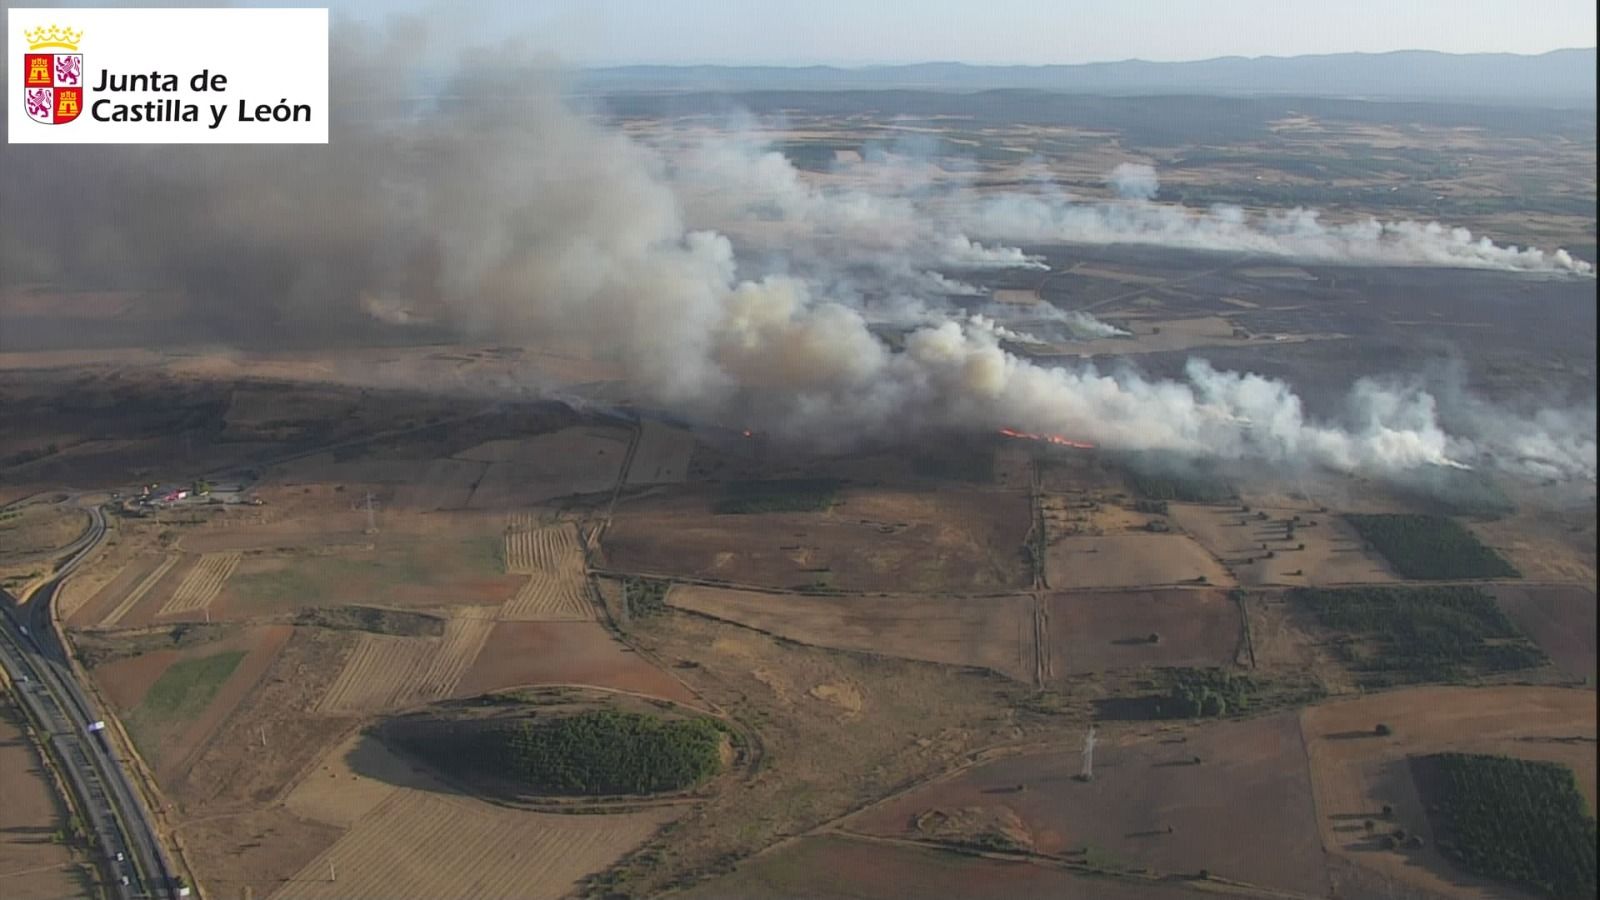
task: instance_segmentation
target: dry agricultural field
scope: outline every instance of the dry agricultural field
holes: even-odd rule
[[[1420,687],[1325,703],[1307,708],[1300,717],[1316,800],[1317,825],[1326,849],[1397,884],[1416,889],[1474,897],[1502,896],[1502,889],[1468,877],[1442,858],[1411,774],[1408,758],[1446,751],[1491,754],[1562,763],[1572,768],[1592,814],[1596,807],[1595,696],[1591,690],[1519,687]],[[1424,848],[1399,852],[1375,852],[1361,821],[1374,818],[1384,805],[1392,806],[1394,823],[1424,837]],[[1380,722],[1393,732],[1385,737],[1373,733]]]
[[[1204,868],[1219,876],[1305,896],[1327,896],[1328,884],[1296,713],[1288,712],[1247,720],[1210,723],[1198,727],[1154,726],[1102,735],[1094,754],[1094,779],[1080,782],[1081,759],[1076,743],[1062,742],[1060,749],[991,761],[900,795],[847,820],[840,826],[848,831],[899,838],[916,838],[931,823],[960,810],[986,830],[1011,819],[1006,839],[1033,852],[1095,861],[1106,868],[1151,869],[1162,875],[1192,874]]]
[[[1035,679],[1035,620],[1031,596],[1002,596],[975,598],[906,596],[859,596],[839,597],[775,594],[680,584],[669,591],[666,602],[672,607],[748,627],[780,638],[823,647],[990,669],[1026,683]]]
[[[1275,585],[1320,586],[1353,583],[1389,582],[1397,579],[1380,557],[1364,549],[1363,541],[1340,516],[1291,509],[1250,506],[1250,512],[1241,512],[1241,507],[1178,503],[1169,504],[1173,521],[1229,567],[1242,586]],[[1289,523],[1295,523],[1293,540],[1286,539]]]
[[[1161,666],[1223,666],[1231,664],[1244,644],[1239,606],[1222,590],[1194,589],[1171,589],[1146,591],[1078,592],[1049,594],[1045,603],[1051,672],[1058,677],[1121,669]]]
[[[716,579],[734,584],[779,588],[815,585],[846,591],[998,592],[1026,587],[1031,583],[1022,550],[1030,524],[1028,496],[1021,493],[947,490],[927,492],[844,487],[836,504],[828,511],[799,513],[711,514],[712,496],[703,490],[643,498],[620,504],[604,540],[605,565],[615,570]]]

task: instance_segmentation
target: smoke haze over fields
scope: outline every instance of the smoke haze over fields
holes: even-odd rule
[[[1152,380],[1130,370],[1035,365],[1003,350],[1004,326],[945,306],[943,296],[976,290],[939,271],[1042,266],[1015,243],[1138,243],[1354,264],[1440,265],[1577,274],[1588,266],[1561,253],[1503,247],[1448,227],[1410,222],[1326,225],[1309,209],[1252,219],[1234,208],[1199,212],[1156,203],[1157,175],[1145,166],[1125,166],[1108,175],[1121,200],[1080,203],[1049,187],[1005,196],[931,187],[891,165],[880,190],[814,188],[783,158],[740,136],[707,141],[684,159],[672,159],[572,111],[548,73],[476,65],[462,70],[427,112],[376,123],[335,122],[327,147],[6,147],[0,172],[0,266],[8,283],[67,281],[182,290],[197,318],[242,343],[264,328],[331,332],[422,319],[446,324],[468,338],[570,337],[622,359],[634,389],[656,403],[692,413],[737,409],[756,427],[824,443],[864,436],[906,437],[943,427],[1060,432],[1112,447],[1309,463],[1384,474],[1422,465],[1474,465],[1491,460],[1532,474],[1595,479],[1594,417],[1546,409],[1515,423],[1481,410],[1441,425],[1440,396],[1416,386],[1358,380],[1338,421],[1314,421],[1286,383],[1191,361],[1182,380]],[[362,109],[404,108],[404,87],[386,61],[411,58],[427,31],[413,22],[378,32],[335,30],[332,84]],[[897,297],[894,318],[915,325],[895,350],[873,333],[861,300],[866,284]],[[773,230],[752,277],[734,243],[764,223]]]

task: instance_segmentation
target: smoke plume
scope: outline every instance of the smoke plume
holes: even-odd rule
[[[1122,163],[1114,168],[1108,180],[1118,195],[1125,199],[1140,200],[1153,200],[1159,191],[1159,182],[1154,168],[1144,164]]]
[[[800,440],[846,442],[864,434],[907,438],[945,427],[1066,433],[1107,447],[1302,462],[1376,473],[1514,459],[1566,477],[1595,478],[1594,425],[1559,412],[1536,413],[1521,429],[1443,428],[1436,397],[1424,390],[1360,381],[1337,420],[1314,420],[1287,383],[1192,362],[1182,380],[1153,380],[1130,370],[1035,365],[1002,349],[1018,333],[917,292],[967,293],[939,271],[1043,265],[1008,242],[1127,241],[1342,261],[1587,270],[1563,254],[1499,247],[1458,230],[1411,223],[1327,226],[1303,209],[1253,222],[1236,211],[1194,212],[1153,204],[1154,174],[1130,169],[1113,178],[1128,201],[1078,204],[1058,195],[876,194],[860,188],[814,188],[779,155],[714,140],[687,162],[667,156],[570,109],[551,73],[508,64],[516,49],[495,52],[495,66],[469,66],[420,108],[393,61],[414,58],[425,31],[407,26],[369,34],[347,27],[336,30],[333,80],[346,100],[325,147],[5,147],[0,174],[4,279],[178,289],[189,299],[195,323],[236,341],[297,329],[316,334],[428,321],[472,338],[570,340],[621,361],[638,396],[676,410],[723,415]],[[904,319],[918,322],[893,349],[873,331],[852,273],[858,267],[893,276]],[[708,227],[721,221],[740,242]]]

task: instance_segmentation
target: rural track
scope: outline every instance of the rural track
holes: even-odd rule
[[[8,602],[0,619],[0,661],[43,740],[43,751],[57,761],[74,796],[72,805],[79,810],[101,849],[103,869],[112,875],[110,890],[118,898],[175,896],[175,879],[149,815],[101,728],[91,732],[90,724],[102,721],[78,684],[66,649],[56,632],[50,607],[63,582],[101,542],[107,529],[104,514],[98,507],[91,509],[91,534],[59,567],[51,579],[24,598],[25,609],[17,610]],[[19,610],[27,619],[19,622]]]

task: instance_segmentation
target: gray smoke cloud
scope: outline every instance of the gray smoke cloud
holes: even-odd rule
[[[1430,226],[1327,228],[1303,211],[1254,225],[1235,215],[1190,213],[1149,203],[1085,204],[1037,196],[931,198],[812,188],[783,160],[732,142],[704,163],[686,165],[573,111],[550,71],[499,63],[520,58],[516,47],[494,52],[497,66],[468,66],[426,105],[391,60],[413,59],[426,30],[402,25],[374,33],[337,30],[333,78],[346,102],[326,147],[6,147],[0,168],[1,240],[6,281],[55,281],[175,289],[188,298],[196,320],[239,343],[297,329],[317,336],[420,320],[481,340],[567,339],[621,361],[634,391],[651,402],[686,412],[715,412],[800,440],[846,443],[864,435],[906,437],[941,428],[1014,428],[1063,434],[1115,448],[1319,464],[1346,470],[1397,472],[1418,466],[1466,466],[1499,459],[1535,459],[1566,477],[1595,478],[1594,430],[1560,412],[1536,413],[1529,427],[1574,429],[1577,437],[1444,429],[1435,396],[1422,389],[1360,381],[1342,417],[1316,421],[1286,383],[1193,361],[1180,380],[1152,380],[1132,371],[1034,364],[1005,351],[1009,327],[916,297],[939,268],[1042,266],[1019,249],[987,240],[1141,240],[1357,261],[1560,267],[1550,256],[1466,239]],[[917,323],[894,349],[876,335],[847,270],[857,264],[901,278],[896,316]],[[752,278],[729,236],[699,225],[722,218],[769,259]]]

